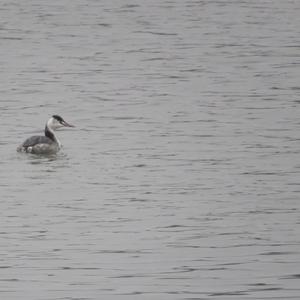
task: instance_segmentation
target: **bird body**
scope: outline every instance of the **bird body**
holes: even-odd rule
[[[30,137],[23,142],[17,149],[18,152],[23,152],[37,154],[54,154],[58,152],[61,148],[61,144],[60,142],[54,133],[54,130],[61,127],[75,127],[68,123],[61,117],[57,115],[53,115],[47,122],[45,128],[45,136],[34,136]]]

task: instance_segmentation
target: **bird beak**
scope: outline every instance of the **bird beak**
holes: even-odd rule
[[[75,126],[70,124],[65,121],[62,121],[61,124],[66,127],[75,127]]]

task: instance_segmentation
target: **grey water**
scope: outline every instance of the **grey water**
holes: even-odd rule
[[[0,102],[1,109],[0,172],[0,300],[117,299],[209,300],[226,299],[300,299],[300,258],[299,199],[300,159],[300,113],[300,1],[241,0],[170,0],[130,1],[82,0],[22,1],[1,1],[0,12]],[[55,156],[42,157],[17,153],[15,148],[31,135],[42,134],[47,119],[54,114],[58,114],[77,127],[56,131],[64,149]]]

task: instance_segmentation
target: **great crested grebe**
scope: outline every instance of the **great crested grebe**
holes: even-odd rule
[[[45,128],[45,136],[33,136],[25,140],[17,149],[18,152],[24,152],[36,154],[54,154],[58,152],[61,148],[61,143],[54,134],[54,130],[55,130],[61,127],[74,127],[74,126],[66,122],[61,116],[57,115],[53,115],[47,122]]]

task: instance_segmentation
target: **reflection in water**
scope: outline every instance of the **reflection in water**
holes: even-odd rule
[[[30,164],[47,164],[48,162],[57,161],[67,161],[67,154],[65,153],[47,154],[39,155],[31,154],[27,154],[23,153],[20,155],[23,155],[25,159],[25,155],[26,157],[26,158]]]

